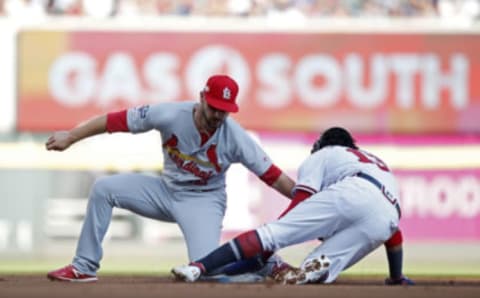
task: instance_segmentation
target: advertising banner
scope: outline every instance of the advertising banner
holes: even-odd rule
[[[400,182],[403,218],[401,220],[401,226],[410,239],[460,240],[480,240],[480,170],[475,170],[400,171],[396,172]]]
[[[215,73],[228,73],[238,81],[240,88],[240,113],[234,115],[246,128],[261,130],[317,131],[325,126],[340,125],[354,128],[359,133],[449,133],[480,132],[480,122],[476,119],[480,113],[480,74],[480,39],[476,34],[328,33],[232,32],[144,31],[42,31],[28,30],[20,32],[18,40],[18,129],[22,131],[41,131],[68,128],[93,115],[134,106],[171,101],[196,100],[209,75]]]

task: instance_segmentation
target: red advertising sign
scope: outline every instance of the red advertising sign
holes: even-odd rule
[[[195,100],[209,75],[215,73],[228,73],[236,79],[240,86],[240,113],[234,115],[244,126],[251,129],[316,131],[327,126],[343,125],[364,133],[435,133],[480,132],[480,85],[474,82],[480,81],[480,37],[472,34],[409,34],[323,33],[167,32],[23,31],[19,37],[18,130],[38,131],[68,128],[96,114],[132,106],[169,101]]]

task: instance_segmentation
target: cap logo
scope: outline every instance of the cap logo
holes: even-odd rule
[[[223,90],[223,98],[226,100],[230,100],[231,98],[231,92],[229,88],[227,87],[226,86]]]

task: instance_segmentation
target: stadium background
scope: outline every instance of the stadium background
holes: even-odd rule
[[[382,156],[399,178],[402,194],[403,216],[401,224],[405,235],[405,272],[415,274],[480,275],[480,161],[478,154],[480,147],[480,72],[479,1],[359,1],[101,1],[24,1],[0,1],[0,203],[0,272],[43,272],[67,263],[73,255],[90,186],[97,177],[118,172],[133,171],[155,174],[161,171],[161,142],[154,133],[133,136],[121,134],[98,136],[85,141],[62,153],[46,152],[43,145],[50,131],[70,128],[90,116],[126,107],[157,102],[194,99],[210,73],[227,72],[237,79],[241,87],[241,112],[234,117],[253,133],[278,165],[294,177],[296,168],[307,155],[311,144],[321,130],[332,125],[342,125],[352,130],[360,144]],[[104,273],[165,272],[171,266],[185,261],[186,253],[177,226],[144,219],[117,209],[105,243]],[[228,176],[228,202],[224,239],[274,218],[288,203],[240,167],[233,167]],[[387,270],[384,254],[381,248],[348,272],[386,274]],[[298,261],[316,243],[312,242],[280,252],[288,259]]]

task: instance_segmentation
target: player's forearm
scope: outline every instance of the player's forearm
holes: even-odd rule
[[[403,274],[402,270],[403,264],[403,238],[401,230],[397,230],[392,236],[384,245],[386,249],[387,256],[389,268],[389,274],[391,279],[397,279],[401,278]]]
[[[282,173],[278,178],[272,185],[272,187],[285,196],[291,199],[292,197],[292,190],[295,185],[295,183],[289,176],[284,173]]]
[[[93,118],[82,123],[76,127],[69,131],[69,137],[71,144],[75,143],[79,141],[88,137],[100,134],[106,132],[107,115],[102,115]]]
[[[282,194],[288,198],[292,199],[292,190],[295,184],[293,180],[285,174],[276,165],[272,164],[259,178],[271,187],[275,189]]]

